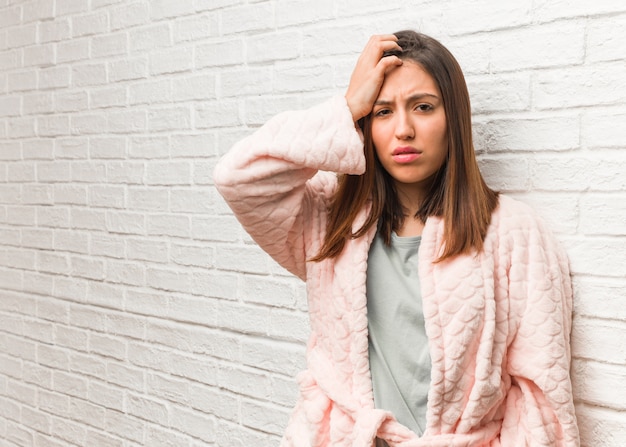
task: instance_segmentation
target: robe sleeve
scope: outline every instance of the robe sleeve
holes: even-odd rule
[[[570,374],[571,351],[570,346],[570,336],[572,317],[572,291],[568,260],[565,253],[543,223],[534,215],[527,218],[527,228],[519,231],[516,235],[525,234],[515,240],[509,275],[511,307],[517,314],[517,330],[508,350],[507,371],[511,378],[511,387],[507,397],[505,413],[499,441],[502,447],[579,447],[579,437],[574,407]]]
[[[343,96],[336,96],[321,104],[306,110],[280,113],[251,135],[238,142],[218,163],[214,171],[215,185],[244,228],[263,250],[289,271],[304,280],[306,275],[307,244],[316,236],[306,237],[305,226],[314,229],[318,238],[325,228],[315,210],[325,209],[336,184],[336,176],[328,173],[361,174],[365,171],[362,136],[355,128],[351,113]]]

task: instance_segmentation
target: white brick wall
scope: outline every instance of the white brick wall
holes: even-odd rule
[[[484,174],[492,186],[533,204],[555,230],[570,254],[575,286],[575,321],[573,333],[573,381],[584,447],[621,447],[626,444],[626,205],[626,3],[620,0],[517,1],[481,0],[346,0],[0,0],[0,444],[5,447],[113,446],[276,446],[297,393],[293,377],[302,367],[307,332],[306,299],[302,285],[274,264],[240,228],[212,186],[211,172],[219,155],[278,111],[307,106],[344,90],[357,55],[370,34],[413,27],[438,37],[456,54],[466,73],[475,112],[475,136]]]

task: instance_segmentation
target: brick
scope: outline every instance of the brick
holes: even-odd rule
[[[12,207],[7,207],[6,214],[7,212],[6,223],[14,225],[33,226],[36,224],[36,211],[34,207],[30,206],[25,207],[21,206],[10,206]]]
[[[178,101],[214,99],[216,96],[216,76],[210,73],[191,76],[177,77],[172,80],[172,97]]]
[[[626,324],[622,322],[599,321],[585,318],[579,318],[574,321],[572,333],[572,355],[578,358],[585,358],[617,365],[623,364],[626,357],[626,348],[621,344],[614,342],[615,337],[623,336],[626,331]]]
[[[122,440],[113,436],[99,432],[89,430],[87,433],[87,445],[94,445],[105,447],[121,447],[124,445]]]
[[[169,207],[168,204],[169,193],[167,189],[156,187],[149,188],[139,187],[132,187],[127,190],[128,203],[129,209],[157,212],[167,211]]]
[[[73,14],[85,12],[89,9],[87,4],[80,0],[66,0],[56,5],[55,6],[55,12],[56,16],[60,16]]]
[[[61,19],[56,19],[51,21],[39,22],[38,26],[39,38],[40,42],[46,43],[49,42],[57,42],[69,39],[71,34],[70,21],[66,18]]]
[[[7,82],[7,86],[9,91],[17,92],[26,91],[31,91],[37,88],[37,74],[35,70],[26,70],[28,71],[14,72],[8,73]]]
[[[610,195],[586,194],[580,200],[580,226],[579,231],[584,234],[593,235],[610,235],[619,236],[623,235],[626,221],[626,198],[622,195]]]
[[[271,4],[264,3],[262,4],[254,4],[229,8],[222,10],[222,29],[229,30],[229,33],[234,33],[268,30],[274,28],[274,12]]]
[[[37,118],[38,135],[41,137],[53,137],[66,136],[70,134],[70,125],[68,116],[58,116],[41,116]]]
[[[107,114],[108,128],[109,132],[116,134],[120,133],[122,134],[142,132],[146,130],[147,122],[147,118],[145,112],[140,110],[126,110],[113,112]]]
[[[96,12],[72,17],[72,27],[73,37],[79,37],[98,34],[108,31],[108,17],[106,11],[98,11]]]
[[[246,426],[278,435],[282,434],[282,431],[286,425],[289,417],[289,412],[276,406],[244,399],[241,405],[242,420]]]
[[[158,289],[163,290],[186,293],[190,292],[191,288],[191,278],[189,273],[182,271],[160,268],[148,267],[146,271],[146,281],[148,286]]]
[[[191,110],[187,107],[177,107],[171,108],[153,110],[148,111],[148,129],[151,131],[162,131],[183,130],[191,128]]]
[[[571,269],[574,274],[586,274],[594,276],[619,277],[623,277],[623,272],[626,271],[626,261],[623,255],[626,249],[626,241],[621,238],[602,237],[598,236],[592,238],[565,240],[565,247],[570,257]],[[602,259],[602,262],[597,262],[598,259]]]
[[[29,117],[23,118],[15,118],[11,119],[7,127],[7,135],[11,138],[31,138],[36,137],[36,133],[35,129],[36,123],[36,119]],[[47,143],[44,141],[30,141],[24,143],[25,147],[25,152],[31,153],[32,146],[42,145]],[[40,158],[43,155],[39,155]]]
[[[15,446],[29,445],[33,445],[33,434],[29,431],[20,426],[10,423],[8,425],[6,438]],[[8,447],[13,447],[12,445]]]
[[[201,68],[207,67],[236,66],[245,63],[244,42],[242,39],[229,39],[216,41],[210,43],[198,45],[196,49],[195,62],[196,67]]]
[[[150,76],[160,75],[174,73],[186,72],[191,70],[193,66],[193,50],[185,47],[175,47],[173,48],[151,53],[149,58]]]
[[[216,425],[214,421],[207,419],[206,415],[193,410],[189,410],[183,407],[173,406],[171,412],[172,427],[182,432],[183,433],[209,443],[215,441]]]
[[[105,84],[107,80],[106,64],[102,63],[89,63],[91,64],[77,65],[72,66],[72,86],[77,87],[97,86],[98,85]]]
[[[144,275],[144,268],[141,264],[126,262],[122,262],[115,260],[108,260],[106,264],[106,280],[109,282],[129,285],[134,286],[142,286],[145,282]]]
[[[167,406],[162,402],[132,393],[127,394],[127,405],[129,414],[138,418],[143,419],[162,425],[167,425],[168,415]],[[181,445],[179,444],[171,444],[174,445]],[[155,444],[149,443],[151,445]]]
[[[88,202],[91,207],[116,208],[125,208],[125,188],[121,186],[114,186],[92,185],[88,187]]]
[[[126,139],[119,137],[93,137],[89,139],[89,157],[95,159],[123,159],[126,155],[126,148],[127,144]]]
[[[94,90],[90,96],[92,109],[93,108],[124,107],[127,102],[127,91],[126,87],[115,86]]]
[[[70,271],[70,262],[68,257],[64,255],[42,252],[37,254],[37,268],[39,271],[49,273],[61,275],[67,275]]]
[[[602,14],[614,12],[625,12],[626,8],[623,4],[614,2],[610,0],[601,0],[588,4],[585,2],[579,2],[575,0],[568,0],[562,1],[557,4],[548,0],[540,0],[535,3],[535,16],[537,20],[546,21],[552,21],[556,19],[575,17],[584,17],[592,15]]]
[[[56,43],[57,55],[57,63],[61,64],[88,59],[89,55],[89,42],[88,38],[73,38],[73,39]]]
[[[149,5],[141,2],[135,2],[137,3],[124,4],[120,6],[110,9],[110,17],[111,29],[114,30],[126,29],[141,25],[148,23],[149,17]]]
[[[515,70],[538,67],[546,67],[563,65],[576,65],[582,63],[585,53],[585,36],[580,31],[580,25],[576,23],[556,23],[535,28],[531,27],[499,34],[491,41],[491,68],[496,71]],[[511,52],[510,48],[517,46],[519,51]],[[520,47],[518,42],[526,43]]]
[[[172,135],[170,139],[170,144],[172,153],[176,158],[191,157],[197,157],[202,158],[206,157],[207,153],[211,153],[215,145],[215,140],[213,135],[204,133],[199,134],[184,134]],[[197,120],[196,118],[196,127],[198,127]]]
[[[88,156],[87,145],[88,147],[88,142],[86,138],[78,137],[71,137],[67,138],[62,138],[55,140],[55,158],[62,159],[86,159]]]
[[[118,235],[112,236],[93,234],[90,239],[90,254],[97,256],[105,256],[115,258],[123,258],[125,254],[125,245],[123,240]]]
[[[119,309],[123,309],[123,289],[117,286],[105,283],[93,282],[88,282],[88,288],[87,295],[84,297],[83,302],[97,305],[108,308]]]
[[[72,276],[81,278],[97,280],[103,280],[105,277],[105,265],[104,261],[97,259],[73,256],[71,259],[72,270],[71,271]]]
[[[76,445],[85,445],[86,433],[86,428],[83,426],[75,422],[65,418],[52,417],[52,423],[51,434],[63,440]]]
[[[23,375],[22,379],[25,383],[34,385],[38,387],[38,391],[42,389],[52,389],[52,372],[49,368],[32,363],[25,363],[25,367],[23,371]]]
[[[626,321],[626,310],[618,305],[626,298],[626,289],[624,280],[607,278],[600,279],[591,277],[580,276],[576,276],[573,281],[574,285],[574,310],[577,315],[600,319],[613,319]],[[588,297],[594,297],[590,300]]]
[[[65,230],[63,229],[54,231],[54,249],[59,250],[85,254],[88,253],[89,241],[88,235],[86,233],[73,230]]]
[[[147,58],[143,56],[137,57],[127,57],[123,59],[109,62],[107,66],[108,70],[109,82],[113,83],[116,82],[136,80],[147,78],[148,74],[148,62]],[[136,88],[140,89],[145,88],[143,83],[141,84],[134,85],[130,88]]]
[[[39,71],[39,80],[38,87],[40,90],[55,89],[60,89],[69,87],[71,74],[69,67],[63,66],[56,66],[48,68],[44,68]]]
[[[141,444],[145,441],[145,436],[146,424],[139,419],[129,414],[120,411],[107,411],[105,417],[105,428],[107,432],[112,433],[122,438]]]
[[[33,269],[35,262],[35,250],[26,250],[22,248],[17,249],[15,248],[8,248],[6,251],[6,261],[3,263],[5,266],[19,269],[28,270]]]
[[[271,61],[295,59],[299,57],[301,49],[300,33],[293,31],[285,32],[254,35],[247,40],[247,61],[253,63],[259,63]]]
[[[23,7],[23,13],[24,21],[30,21],[52,19],[54,16],[54,4],[44,0],[34,0],[25,3]]]
[[[27,247],[41,249],[51,249],[52,247],[53,234],[51,230],[43,229],[23,229],[22,232],[22,246]]]
[[[63,92],[55,92],[54,97],[54,112],[74,112],[83,111],[88,109],[88,94],[84,91],[73,91],[67,92],[61,91]],[[73,120],[76,117],[72,117]]]
[[[146,184],[158,186],[159,185],[186,185],[190,183],[191,175],[191,165],[187,162],[159,162],[148,163],[146,175]]]
[[[240,107],[238,100],[235,99],[216,102],[210,102],[197,106],[195,110],[195,119],[196,127],[201,128],[223,127],[234,126],[240,126],[243,122],[241,118]]]
[[[131,104],[150,104],[168,102],[172,101],[173,98],[171,81],[169,79],[165,80],[147,81],[137,84],[133,84],[129,86],[129,100]]]
[[[3,7],[3,13],[0,19],[0,26],[4,27],[8,27],[18,25],[22,23],[21,17],[22,13],[22,9],[20,5],[12,7],[8,6]]]
[[[593,110],[588,112],[583,113],[581,121],[581,144],[587,148],[619,148],[623,147],[623,140],[624,132],[620,126],[616,126],[612,123],[621,122],[626,118],[626,113],[615,112],[607,110]]]
[[[124,392],[122,389],[107,383],[92,380],[89,384],[89,401],[97,404],[106,409],[105,414],[105,429],[108,431],[119,435],[116,429],[109,427],[109,423],[110,419],[118,420],[115,418],[110,418],[111,410],[123,411],[124,399]],[[122,424],[120,420],[119,427],[127,427],[132,424],[127,422]],[[98,377],[101,378],[105,376],[105,372],[98,372]],[[131,439],[135,439],[133,435],[128,434]],[[128,417],[128,421],[133,418]],[[104,363],[100,366],[106,366]],[[142,433],[140,429],[138,433]]]
[[[72,184],[55,184],[53,188],[54,204],[62,204],[85,205],[87,204],[87,186]]]
[[[16,48],[25,47],[37,44],[37,26],[34,22],[26,25],[14,27],[11,29],[11,33],[8,33],[6,37],[6,48]],[[31,49],[28,51],[32,51],[32,47]]]
[[[109,233],[134,234],[145,234],[146,220],[144,215],[135,213],[118,211],[107,211],[106,216],[106,228]]]
[[[22,109],[24,114],[31,115],[50,113],[54,111],[53,93],[34,93],[30,94],[24,95],[22,99]],[[19,112],[20,108],[19,103],[15,104],[11,104],[11,98],[6,98],[3,105],[9,109],[13,109],[5,112],[6,116],[11,116],[12,113]]]
[[[127,253],[128,259],[161,263],[167,262],[168,258],[168,243],[165,241],[153,239],[141,239],[128,239],[126,244],[127,248]]]
[[[78,277],[74,277],[70,279],[62,277],[55,277],[53,286],[54,290],[54,296],[59,298],[79,301],[83,299],[87,292],[87,285],[85,281],[81,280],[79,274]]]
[[[574,392],[582,402],[593,404],[600,407],[607,406],[622,411],[626,409],[624,404],[625,400],[623,395],[626,391],[620,384],[623,378],[623,368],[619,365],[612,365],[599,363],[591,361],[574,359],[572,369],[572,381]]]
[[[219,90],[219,94],[225,97],[237,97],[260,94],[265,94],[272,91],[272,75],[271,70],[267,68],[241,69],[237,68],[235,70],[224,72],[221,86]]]
[[[65,208],[49,208],[51,207],[41,208],[41,207],[37,209],[37,221],[38,225],[43,227],[62,228],[68,228],[70,225],[69,209]]]
[[[184,41],[193,41],[203,39],[208,37],[215,33],[212,24],[211,16],[204,14],[196,14],[189,17],[178,18],[174,21],[173,34],[174,42],[178,43]],[[198,4],[197,7],[203,6],[203,4]]]
[[[38,395],[38,403],[40,409],[59,416],[69,415],[69,396],[43,389],[40,389]]]
[[[61,325],[57,325],[55,336],[55,343],[62,347],[69,348],[75,351],[80,351],[87,352],[88,348],[88,335],[86,331],[68,326]],[[79,354],[72,352],[70,354],[70,362],[69,367],[70,371],[76,370],[77,357]]]
[[[97,230],[102,231],[106,230],[105,216],[105,212],[100,210],[83,209],[73,208],[70,213],[72,228],[87,230]]]
[[[626,99],[626,68],[620,63],[607,63],[602,65],[595,65],[591,68],[586,66],[538,72],[533,87],[533,101],[535,106],[541,109],[563,108],[582,106],[595,106],[606,104],[624,103]],[[602,71],[602,76],[598,76],[598,70]]]
[[[626,185],[626,179],[623,175],[626,163],[618,158],[615,158],[613,154],[608,153],[602,157],[595,156],[591,157],[573,157],[569,154],[564,154],[560,157],[547,156],[535,159],[532,164],[532,178],[533,188],[545,190],[580,191],[590,188],[596,191],[622,191]],[[571,180],[576,177],[576,182]],[[559,170],[555,167],[559,165]]]
[[[331,87],[333,84],[333,67],[329,64],[318,64],[312,65],[300,65],[293,67],[277,70],[275,74],[274,86],[273,91],[280,93],[298,91],[300,92],[313,91]]]
[[[134,185],[143,183],[145,167],[142,163],[129,162],[125,161],[115,162],[117,161],[112,161],[106,164],[106,180],[108,183],[121,184]]]
[[[131,53],[142,53],[160,48],[171,46],[171,26],[167,23],[163,23],[130,30],[129,33],[130,49]]]
[[[577,414],[578,424],[581,436],[581,445],[592,445],[597,442],[606,447],[619,447],[626,439],[623,428],[624,412],[585,405],[577,405]]]

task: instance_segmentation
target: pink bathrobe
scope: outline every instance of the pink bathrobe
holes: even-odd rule
[[[421,438],[395,420],[392,414],[375,408],[368,359],[368,329],[366,302],[366,272],[368,251],[376,229],[359,239],[348,241],[341,256],[318,263],[306,261],[319,251],[325,232],[328,204],[336,188],[336,173],[361,174],[365,169],[362,138],[355,128],[344,98],[338,96],[309,110],[279,114],[252,135],[237,143],[218,163],[214,175],[216,186],[252,238],[283,267],[306,282],[310,315],[311,334],[307,350],[307,368],[298,378],[301,393],[280,446],[309,447],[318,446],[371,447],[376,437],[384,439],[393,447],[504,447],[579,446],[569,371],[572,293],[566,257],[544,225],[527,206],[503,195],[496,209],[481,253],[456,257],[450,261],[434,264],[442,242],[443,224],[440,218],[427,219],[419,252],[419,272],[432,366],[426,430]],[[369,210],[363,209],[354,227],[359,229]]]

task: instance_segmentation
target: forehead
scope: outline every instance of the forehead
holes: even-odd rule
[[[412,95],[416,93],[425,93],[440,96],[439,89],[433,77],[417,63],[405,59],[402,65],[394,69],[386,75],[378,97],[387,99],[398,98]]]

